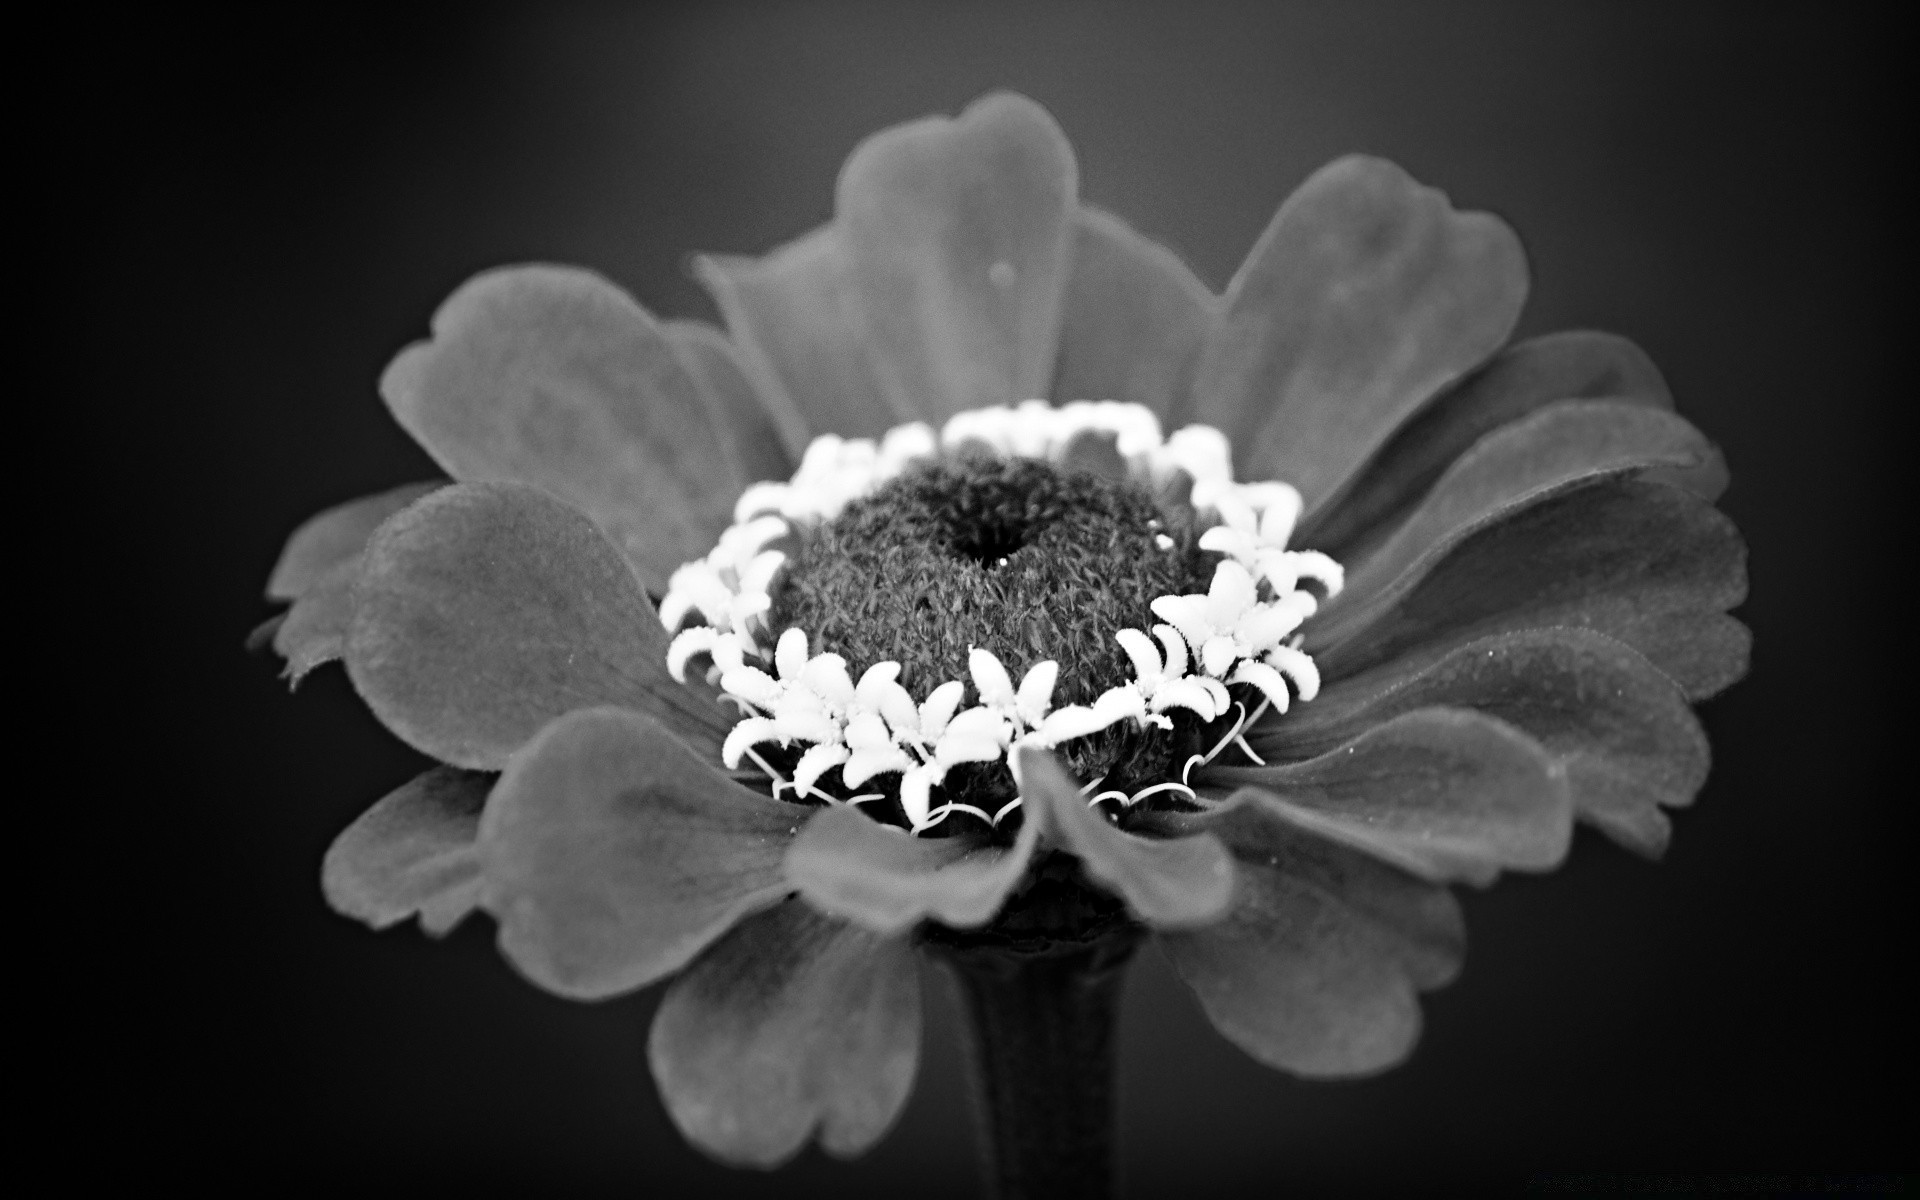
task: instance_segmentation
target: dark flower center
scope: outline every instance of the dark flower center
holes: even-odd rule
[[[1190,509],[1163,509],[1144,486],[1037,460],[968,455],[927,460],[845,507],[836,518],[801,533],[773,593],[768,625],[774,638],[792,626],[807,631],[811,651],[842,654],[855,676],[876,662],[898,661],[901,683],[917,700],[948,679],[968,683],[967,704],[978,703],[969,672],[969,651],[976,647],[994,653],[1017,685],[1032,664],[1051,658],[1061,667],[1053,705],[1086,704],[1133,677],[1131,663],[1114,635],[1123,628],[1149,629],[1156,620],[1149,606],[1158,596],[1205,591],[1216,555],[1198,549]],[[1140,730],[1128,723],[1059,748],[1083,780],[1106,776],[1104,787],[1137,787],[1162,781],[1174,753],[1185,743],[1180,731]],[[1013,794],[1003,763],[955,769],[944,786],[947,797],[982,806]]]

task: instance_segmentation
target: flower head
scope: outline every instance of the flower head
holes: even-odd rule
[[[1309,1076],[1369,1073],[1399,1062],[1418,1036],[1417,993],[1451,979],[1463,949],[1451,886],[1558,864],[1576,818],[1649,855],[1705,778],[1706,743],[1688,708],[1745,670],[1743,547],[1712,502],[1726,473],[1641,353],[1617,337],[1575,332],[1507,345],[1527,287],[1514,234],[1372,158],[1334,162],[1286,201],[1223,296],[1210,293],[1167,251],[1077,200],[1072,153],[1046,113],[1019,97],[994,95],[961,114],[880,132],[848,161],[833,223],[763,257],[701,260],[727,328],[658,320],[608,283],[582,271],[538,266],[485,273],[457,291],[381,380],[393,412],[456,482],[375,496],[323,514],[294,535],[268,590],[293,605],[273,636],[294,677],[335,656],[390,730],[445,764],[375,805],[329,852],[325,884],[336,907],[381,926],[415,915],[439,932],[478,906],[499,922],[501,949],[533,982],[567,996],[604,997],[677,974],[652,1031],[651,1062],[670,1109],[692,1141],[728,1161],[774,1163],[816,1136],[830,1152],[855,1154],[883,1134],[910,1088],[920,1016],[913,947],[1024,928],[1036,877],[1065,875],[1100,919],[1152,930],[1219,1030],[1262,1062]]]

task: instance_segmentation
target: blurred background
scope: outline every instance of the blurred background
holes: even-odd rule
[[[1893,520],[1895,154],[1890,33],[1833,6],[1577,4],[724,4],[466,9],[378,16],[312,5],[270,20],[172,21],[100,34],[67,86],[97,115],[59,141],[79,269],[55,296],[78,313],[79,353],[61,361],[93,435],[138,452],[112,464],[117,609],[107,627],[127,632],[114,701],[130,725],[104,753],[138,759],[139,794],[110,803],[119,898],[107,918],[111,1121],[152,1176],[438,1191],[741,1196],[971,1196],[977,1184],[950,998],[935,986],[920,1081],[897,1130],[862,1163],[806,1156],[771,1176],[718,1169],[685,1146],[664,1117],[643,1061],[656,990],[596,1007],[562,1003],[521,982],[495,954],[484,918],[437,944],[406,928],[376,935],[324,908],[318,863],[333,834],[421,763],[369,717],[336,666],[292,694],[241,640],[271,610],[259,593],[286,532],[321,506],[437,473],[387,417],[373,387],[383,366],[462,279],[493,264],[545,259],[593,266],[665,316],[713,314],[685,267],[689,250],[760,252],[827,219],[838,165],[865,134],[1008,86],[1049,106],[1077,148],[1083,195],[1173,246],[1219,289],[1287,192],[1322,162],[1354,149],[1389,156],[1463,205],[1502,213],[1527,242],[1535,287],[1520,334],[1592,326],[1630,335],[1664,368],[1684,413],[1724,445],[1734,473],[1724,504],[1752,546],[1754,673],[1703,710],[1717,763],[1664,864],[1646,864],[1583,831],[1565,868],[1464,896],[1473,946],[1460,982],[1428,999],[1425,1039],[1409,1065],[1371,1082],[1308,1085],[1262,1069],[1218,1038],[1154,954],[1138,963],[1123,1020],[1121,1151],[1132,1194],[1423,1194],[1464,1182],[1490,1193],[1594,1171],[1600,1190],[1711,1172],[1779,1180],[1911,1165],[1911,998],[1895,978],[1913,943],[1897,821],[1913,798],[1883,777],[1893,755],[1892,575],[1911,535]]]

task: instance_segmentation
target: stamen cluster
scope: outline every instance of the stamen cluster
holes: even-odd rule
[[[883,798],[883,790],[839,797],[818,786],[823,774],[837,767],[845,789],[856,792],[879,776],[898,772],[900,807],[914,832],[927,831],[957,810],[996,824],[1020,803],[1014,797],[991,812],[951,797],[936,805],[934,791],[967,764],[1015,763],[1018,746],[1060,747],[1118,729],[1169,730],[1180,712],[1204,726],[1238,709],[1241,717],[1212,753],[1234,740],[1250,718],[1228,689],[1243,684],[1261,693],[1259,710],[1314,698],[1319,674],[1299,645],[1298,628],[1343,581],[1340,566],[1323,554],[1286,549],[1302,504],[1297,491],[1283,483],[1235,484],[1225,437],[1207,426],[1189,426],[1164,439],[1150,409],[1116,402],[1077,402],[1060,407],[1031,402],[958,414],[937,435],[925,424],[902,425],[879,440],[816,438],[790,482],[756,484],[740,497],[731,526],[710,554],[675,571],[659,609],[665,626],[675,631],[667,663],[677,679],[697,656],[710,659],[708,677],[744,714],[722,746],[729,769],[750,757],[773,781],[774,792],[855,805]],[[919,702],[903,683],[901,661],[870,663],[858,676],[838,652],[811,653],[807,630],[788,626],[768,650],[776,581],[789,559],[773,542],[818,528],[906,472],[981,454],[1059,464],[1102,454],[1155,494],[1186,492],[1185,504],[1215,521],[1200,535],[1197,548],[1220,556],[1206,592],[1161,594],[1148,605],[1159,622],[1113,633],[1133,676],[1092,696],[1091,702],[1053,705],[1061,664],[1052,657],[1033,662],[1016,685],[998,655],[970,645],[966,668],[976,702],[965,706],[966,683],[951,678],[933,685]],[[1207,755],[1188,760],[1180,781],[1094,795],[1136,803],[1150,793],[1185,788],[1185,770]],[[800,750],[787,779],[758,751],[769,746]],[[1177,540],[1159,531],[1151,544],[1171,553]]]

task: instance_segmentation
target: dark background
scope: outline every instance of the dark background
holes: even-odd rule
[[[1913,796],[1881,781],[1894,734],[1893,574],[1913,536],[1894,516],[1893,190],[1892,34],[1829,6],[1482,5],[1140,6],[1040,3],[966,6],[774,4],[344,16],[319,5],[269,24],[172,23],[101,33],[68,83],[95,117],[60,139],[59,182],[71,188],[80,344],[60,384],[95,442],[134,451],[111,467],[113,703],[142,786],[106,804],[122,893],[104,923],[109,1074],[110,1147],[156,1178],[656,1195],[970,1195],[976,1184],[949,999],[935,989],[921,1078],[898,1129],[862,1163],[841,1166],[812,1151],[776,1175],[724,1171],[687,1148],[665,1120],[643,1061],[656,990],[598,1007],[561,1003],[514,977],[478,918],[441,944],[404,929],[377,935],[327,912],[316,879],[330,837],[420,763],[368,716],[335,666],[291,695],[241,638],[271,610],[258,593],[286,532],[321,506],[435,473],[382,410],[374,380],[450,289],[479,268],[526,259],[590,264],[666,315],[712,313],[683,266],[690,249],[759,252],[828,218],[837,167],[864,134],[1008,86],[1047,104],[1077,147],[1084,195],[1174,246],[1217,289],[1288,191],[1320,163],[1351,149],[1387,155],[1466,205],[1503,213],[1527,241],[1536,286],[1521,334],[1586,325],[1632,336],[1663,366],[1685,413],[1725,446],[1735,481],[1724,502],[1752,546],[1754,673],[1704,710],[1716,768],[1663,864],[1650,866],[1583,831],[1563,869],[1465,896],[1473,943],[1464,977],[1427,1001],[1428,1032],[1410,1064],[1373,1082],[1307,1085],[1258,1067],[1217,1037],[1153,954],[1138,965],[1124,1019],[1122,1157],[1135,1194],[1423,1192],[1457,1180],[1515,1189],[1536,1177],[1600,1171],[1609,1187],[1657,1174],[1887,1171],[1910,1163],[1911,997],[1894,978],[1914,942],[1896,825]]]

